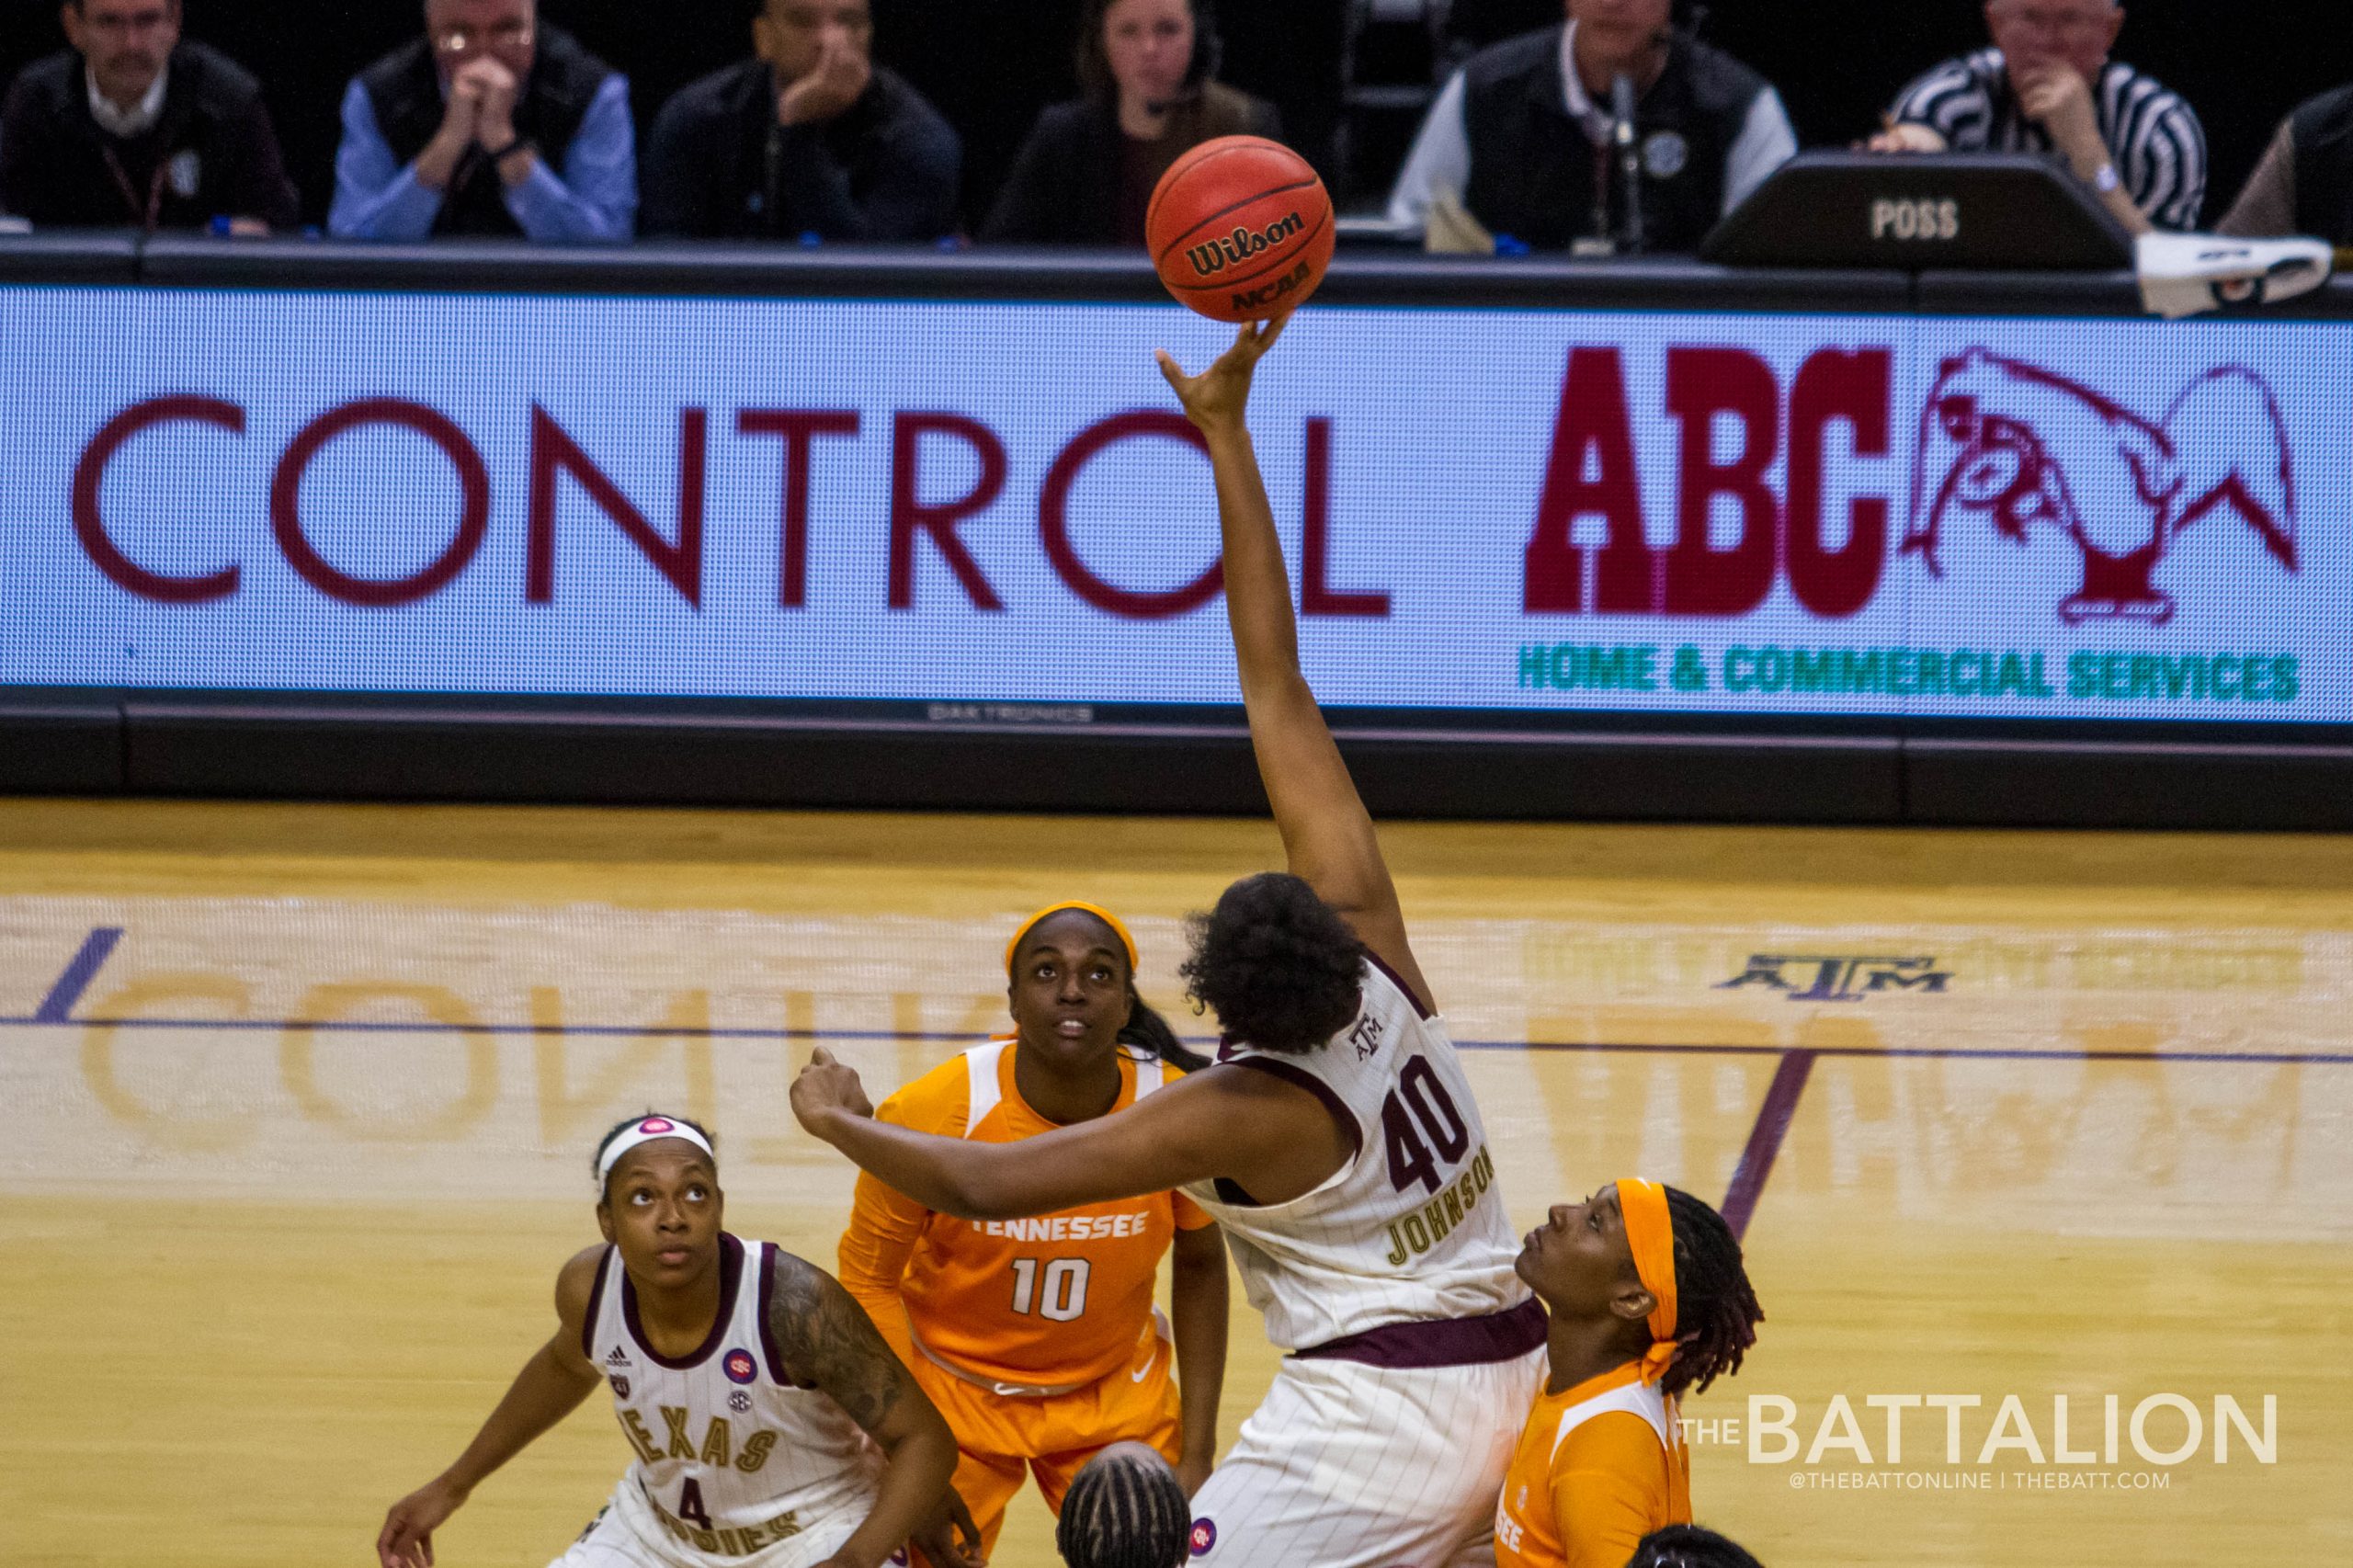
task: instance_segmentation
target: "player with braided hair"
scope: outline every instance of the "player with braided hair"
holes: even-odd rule
[[[1077,1473],[1066,1494],[1057,1526],[1056,1547],[1069,1568],[1179,1568],[1187,1557],[1192,1509],[1183,1483],[1163,1457],[1148,1446],[1130,1441],[1108,1447]]]
[[[1692,1525],[1684,1524],[1665,1527],[1645,1537],[1625,1568],[1762,1568],[1761,1562],[1741,1546],[1717,1532]]]
[[[1548,1376],[1522,1432],[1495,1517],[1497,1568],[1622,1568],[1648,1532],[1691,1522],[1688,1454],[1678,1429],[1678,1398],[1737,1371],[1763,1315],[1745,1271],[1739,1243],[1718,1212],[1688,1193],[1655,1182],[1630,1179],[1606,1186],[1583,1203],[1555,1205],[1547,1224],[1529,1233],[1516,1267],[1548,1309]]]

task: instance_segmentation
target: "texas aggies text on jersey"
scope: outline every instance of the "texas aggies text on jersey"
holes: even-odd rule
[[[1222,1225],[1251,1304],[1263,1313],[1269,1340],[1287,1351],[1313,1347],[1391,1324],[1488,1316],[1531,1300],[1512,1267],[1517,1249],[1502,1201],[1478,1108],[1441,1019],[1427,1013],[1386,967],[1369,958],[1362,972],[1362,1005],[1355,1021],[1317,1051],[1295,1055],[1222,1050],[1221,1061],[1273,1074],[1316,1094],[1352,1136],[1356,1150],[1345,1166],[1315,1190],[1286,1203],[1259,1206],[1226,1179],[1188,1185],[1183,1191]]]
[[[928,1210],[863,1174],[839,1254],[839,1277],[904,1357],[926,1356],[964,1375],[1027,1392],[1076,1389],[1128,1367],[1142,1339],[1154,1333],[1153,1299],[1158,1267],[1176,1228],[1198,1229],[1211,1222],[1192,1203],[1171,1192],[1111,1201],[1023,1219],[970,1222]],[[886,1098],[877,1118],[923,1132],[996,1142],[1019,1141],[1056,1127],[1022,1100],[1015,1078],[1016,1041],[995,1040],[949,1059]],[[1156,1059],[1120,1055],[1121,1085],[1111,1109],[1121,1110],[1176,1074]]]
[[[640,1329],[635,1291],[611,1247],[598,1266],[581,1346],[611,1387],[618,1418],[638,1457],[621,1484],[616,1506],[634,1516],[642,1500],[663,1532],[702,1553],[730,1557],[746,1554],[849,1510],[861,1518],[873,1504],[880,1471],[879,1452],[829,1395],[790,1383],[767,1324],[779,1249],[722,1233],[721,1306],[706,1342],[683,1358],[665,1358],[651,1348]]]

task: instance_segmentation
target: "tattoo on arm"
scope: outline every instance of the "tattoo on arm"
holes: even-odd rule
[[[908,1374],[861,1307],[834,1278],[802,1260],[780,1254],[767,1322],[788,1371],[797,1382],[825,1392],[870,1435],[882,1425],[906,1388]]]

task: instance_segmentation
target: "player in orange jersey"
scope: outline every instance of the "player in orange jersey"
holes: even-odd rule
[[[1647,1534],[1690,1520],[1688,1455],[1678,1428],[1678,1395],[1736,1371],[1763,1316],[1745,1274],[1738,1242],[1716,1210],[1686,1192],[1649,1181],[1621,1179],[1581,1204],[1553,1206],[1549,1223],[1529,1233],[1515,1267],[1548,1308],[1548,1379],[1534,1403],[1506,1476],[1495,1517],[1497,1568],[1623,1568]]]
[[[1007,1505],[1030,1472],[1057,1514],[1074,1477],[1097,1453],[1120,1441],[1141,1441],[1162,1452],[1192,1491],[1210,1474],[1226,1350],[1227,1272],[1217,1226],[1185,1197],[1166,1191],[1025,1218],[970,1222],[936,1211],[862,1174],[839,1253],[839,1274],[946,1417],[961,1450],[955,1483],[992,1551]],[[1007,946],[1008,1001],[1017,1032],[961,1053],[897,1091],[878,1110],[881,1120],[919,1131],[984,1142],[1008,1142],[1123,1109],[1204,1061],[1188,1051],[1134,989],[1135,945],[1117,917],[1088,904],[1053,905],[1027,920]],[[1172,1252],[1176,1377],[1153,1297],[1160,1257]]]

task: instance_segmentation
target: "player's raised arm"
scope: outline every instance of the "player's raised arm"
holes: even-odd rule
[[[1281,335],[1284,321],[1243,326],[1234,345],[1200,376],[1188,376],[1165,350],[1158,357],[1162,370],[1207,442],[1215,474],[1222,525],[1225,597],[1253,746],[1291,870],[1347,921],[1359,939],[1429,1005],[1429,989],[1411,953],[1399,901],[1371,822],[1300,666],[1296,624],[1288,578],[1267,493],[1245,422],[1247,400],[1256,363]]]
[[[857,1301],[839,1283],[813,1267],[781,1252],[767,1324],[793,1379],[824,1392],[883,1449],[887,1459],[875,1505],[867,1518],[829,1561],[827,1568],[875,1568],[913,1537],[935,1568],[959,1568],[976,1562],[979,1534],[959,1499],[951,1503],[964,1551],[942,1538],[940,1504],[954,1497],[949,1485],[959,1459],[955,1439],[946,1423]]]
[[[1015,1218],[1154,1193],[1221,1176],[1245,1182],[1257,1201],[1280,1204],[1314,1188],[1350,1153],[1316,1099],[1276,1077],[1237,1070],[1213,1069],[1187,1075],[1122,1111],[1004,1144],[939,1136],[877,1120],[856,1074],[820,1046],[790,1088],[791,1106],[803,1129],[839,1150],[890,1187],[929,1209],[969,1221]]]
[[[606,1249],[597,1245],[574,1256],[560,1273],[555,1294],[560,1324],[552,1337],[527,1361],[501,1401],[460,1457],[442,1474],[392,1506],[377,1542],[381,1568],[430,1568],[434,1562],[432,1533],[466,1501],[473,1488],[576,1408],[603,1380],[581,1351],[582,1335],[598,1261]]]

